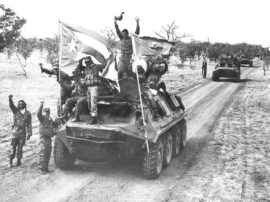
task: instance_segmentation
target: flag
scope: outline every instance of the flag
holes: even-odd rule
[[[155,37],[144,36],[139,38],[143,39],[146,42],[149,47],[156,50],[156,55],[158,56],[162,54],[165,55],[169,54],[169,52],[171,48],[175,43],[173,42],[167,41],[169,40],[155,38]]]
[[[75,69],[78,63],[79,59],[80,59],[88,55],[92,56],[93,61],[99,63],[104,63],[109,56],[110,55],[110,51],[106,41],[101,35],[94,31],[86,29],[82,27],[78,26],[70,25],[66,23],[60,22],[60,48],[61,62],[60,64],[61,70],[71,75],[73,70]]]
[[[132,33],[133,53],[137,56],[153,56],[157,53],[156,52],[155,50],[150,48],[148,44],[147,44],[145,40],[139,38],[137,35],[133,34]]]
[[[133,48],[135,55],[140,56],[160,56],[161,54],[165,55],[169,54],[169,52],[174,43],[163,39],[159,39],[152,37],[146,37],[148,36],[142,37],[138,37],[137,35],[133,34],[132,33],[133,43]]]

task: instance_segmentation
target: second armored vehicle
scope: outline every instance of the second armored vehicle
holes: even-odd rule
[[[232,56],[221,56],[219,60],[219,62],[216,66],[214,71],[212,73],[212,80],[214,81],[218,81],[221,77],[226,78],[231,78],[237,80],[235,81],[240,81],[241,77],[241,72],[240,63],[237,59]]]

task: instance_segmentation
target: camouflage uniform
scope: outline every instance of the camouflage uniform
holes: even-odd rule
[[[99,64],[93,64],[86,67],[86,84],[88,87],[87,93],[87,97],[88,107],[90,111],[90,115],[93,117],[97,117],[97,113],[98,113],[97,109],[98,99],[99,91],[98,93],[99,88],[102,84],[102,81],[99,75],[99,72],[103,72],[101,71],[105,68],[105,64],[97,65]]]
[[[41,169],[43,171],[48,171],[48,167],[52,149],[51,142],[52,142],[51,137],[55,136],[54,135],[55,129],[56,128],[58,124],[50,117],[45,117],[47,116],[42,115],[43,104],[41,104],[38,111],[37,115],[38,119],[40,122],[39,128],[40,138],[40,148],[39,169]],[[49,111],[49,109],[47,108],[43,110],[45,111]]]
[[[14,105],[12,98],[9,98],[9,104],[11,111],[12,109],[13,115],[14,123],[12,127],[12,131],[13,135],[11,144],[12,146],[12,151],[10,156],[11,162],[12,165],[12,159],[14,159],[16,154],[16,149],[17,151],[17,158],[20,163],[23,153],[23,146],[25,145],[26,137],[26,128],[28,134],[27,139],[29,139],[32,135],[32,123],[31,114],[25,107],[25,112],[21,113],[20,109]],[[18,102],[25,102],[21,100],[21,101]]]

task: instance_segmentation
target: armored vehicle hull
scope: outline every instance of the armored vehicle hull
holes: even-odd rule
[[[90,125],[87,123],[89,120],[89,112],[80,116],[81,122],[72,122],[72,116],[62,128],[57,135],[55,143],[54,155],[56,166],[62,169],[70,169],[74,164],[75,159],[90,161],[108,161],[120,158],[133,158],[136,156],[142,156],[142,168],[144,177],[151,179],[159,177],[163,168],[169,165],[173,156],[179,155],[180,151],[186,145],[186,125],[185,116],[186,116],[182,102],[179,96],[172,94],[157,93],[154,98],[157,105],[158,117],[153,117],[152,109],[149,106],[147,99],[143,99],[142,103],[135,99],[124,99],[117,97],[99,97],[98,111],[98,124]],[[134,93],[129,91],[129,96]]]
[[[225,66],[221,67],[216,67],[216,68],[212,73],[212,79],[213,81],[217,81],[221,78],[223,77],[224,78],[231,78],[237,80],[235,81],[240,81],[241,77],[241,74],[240,67],[238,68],[235,66],[228,67],[226,64]]]

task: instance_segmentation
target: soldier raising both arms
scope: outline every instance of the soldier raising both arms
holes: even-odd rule
[[[118,36],[121,41],[121,55],[119,59],[118,68],[118,79],[120,79],[124,76],[123,75],[128,73],[129,71],[130,65],[130,61],[132,57],[133,51],[132,44],[132,40],[127,29],[123,29],[121,32],[120,30],[117,23],[117,20],[121,20],[123,18],[115,18],[114,24],[115,26],[116,32]],[[136,29],[135,34],[139,35],[140,31],[139,20],[139,18],[136,18]]]
[[[10,157],[10,166],[13,167],[13,158],[14,160],[16,153],[16,149],[17,151],[17,166],[20,166],[23,152],[23,147],[25,144],[26,139],[29,140],[32,135],[32,126],[31,113],[27,110],[26,109],[26,104],[24,100],[22,100],[18,101],[18,103],[17,108],[14,104],[12,99],[14,95],[9,95],[9,106],[13,113],[14,123],[12,127],[12,133],[13,135],[11,144],[12,146],[12,151]],[[26,132],[26,130],[28,134],[26,138]]]

